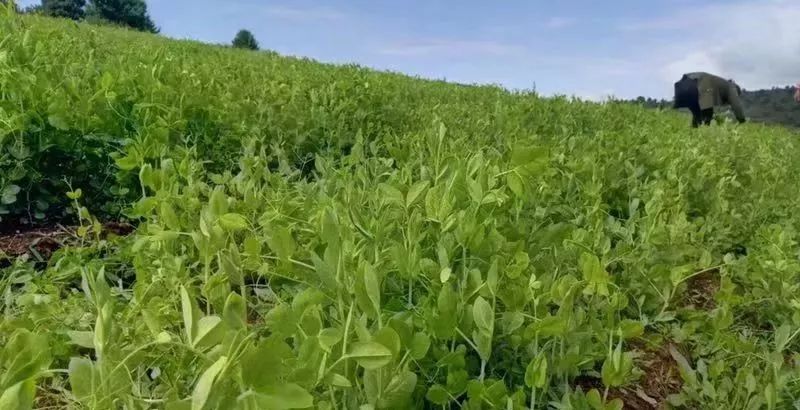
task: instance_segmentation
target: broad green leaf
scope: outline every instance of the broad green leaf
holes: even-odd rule
[[[223,316],[226,326],[232,329],[242,329],[246,328],[246,307],[244,299],[237,293],[231,292],[226,300],[223,312]]]
[[[509,335],[511,334],[521,327],[524,323],[525,318],[523,312],[504,312],[501,319],[501,322],[504,334]]]
[[[227,363],[228,358],[225,356],[221,356],[218,360],[207,369],[203,373],[198,380],[192,393],[192,410],[203,410],[212,392],[212,388],[220,373],[223,370]]]
[[[281,261],[288,261],[293,255],[295,251],[296,245],[290,230],[286,228],[277,228],[272,231],[270,236],[267,238],[267,242],[270,248],[277,256]]]
[[[548,362],[546,356],[541,352],[528,364],[525,375],[525,384],[530,388],[543,388],[546,383]]]
[[[440,275],[440,279],[441,283],[446,283],[449,279],[451,276],[452,272],[450,267],[446,267],[441,270]]]
[[[790,336],[792,332],[791,326],[788,324],[783,324],[775,330],[774,335],[776,351],[781,352],[785,349],[790,340]]]
[[[396,331],[392,327],[385,326],[376,332],[373,337],[373,340],[381,344],[389,349],[394,357],[398,356],[402,346],[400,339]]]
[[[416,360],[420,360],[425,357],[430,347],[431,342],[429,337],[426,333],[415,333],[411,342],[410,353],[412,358]]]
[[[169,230],[180,231],[181,227],[178,217],[174,210],[172,205],[166,202],[162,202],[160,208],[160,216]]]
[[[34,378],[49,366],[51,362],[50,349],[46,337],[31,332],[26,329],[21,328],[14,331],[1,352],[0,357],[0,364],[4,368],[4,372],[0,374],[0,388],[11,386],[28,379]]]
[[[609,282],[609,275],[602,266],[597,256],[585,252],[580,255],[579,264],[584,277],[588,284],[584,292],[588,294],[598,294],[604,296],[608,296],[609,294],[607,286]]]
[[[328,383],[334,386],[344,388],[348,388],[352,387],[352,383],[345,377],[337,373],[332,373],[329,378]]]
[[[222,186],[216,186],[213,191],[209,199],[209,210],[211,215],[213,221],[213,217],[220,217],[228,212],[228,202],[227,197]]]
[[[180,290],[182,309],[182,313],[186,335],[189,342],[193,342],[197,331],[197,309],[194,304],[194,303],[185,287],[181,286]]]
[[[639,321],[624,319],[620,324],[620,329],[621,335],[625,340],[630,339],[642,336],[644,332],[644,325]]]
[[[11,184],[6,186],[0,194],[0,203],[7,205],[17,202],[17,195],[20,191],[20,187],[16,185]]]
[[[587,402],[593,410],[604,410],[605,407],[600,392],[596,389],[591,389],[586,395]]]
[[[13,385],[0,392],[0,409],[7,410],[29,410],[33,408],[34,400],[36,393],[36,383],[32,378]]]
[[[424,191],[427,187],[430,181],[422,181],[413,185],[409,190],[406,196],[405,204],[407,208],[412,206],[418,198]]]
[[[617,398],[608,402],[605,407],[605,410],[623,410],[624,406],[624,403],[622,399]]]
[[[514,194],[518,197],[523,197],[525,192],[524,193],[524,188],[525,184],[522,178],[518,173],[514,172],[509,172],[511,173],[506,174],[506,182],[508,186]]]
[[[287,363],[296,359],[292,350],[279,336],[272,336],[247,349],[240,362],[242,370],[242,377],[246,386],[259,390],[267,386],[277,383],[284,375],[287,370]],[[264,371],[264,369],[270,369],[270,371]]]
[[[224,336],[225,330],[224,325],[220,317],[213,315],[201,318],[197,323],[197,331],[194,339],[191,345],[195,348],[201,349],[210,347],[222,340]]]
[[[357,342],[352,345],[346,357],[353,359],[361,366],[369,370],[375,370],[384,366],[390,362],[392,357],[392,352],[388,348],[381,344],[376,342]]]
[[[444,406],[450,402],[450,396],[446,389],[442,385],[435,384],[429,388],[426,394],[426,398],[431,402],[435,404],[440,406]]]
[[[220,226],[224,229],[228,231],[236,231],[243,230],[248,228],[248,221],[243,215],[235,213],[227,213],[219,217]]]
[[[327,352],[331,352],[332,347],[336,345],[342,338],[342,331],[338,328],[327,328],[321,330],[318,335],[318,340],[321,348]]]
[[[67,334],[70,339],[71,343],[81,347],[93,349],[94,347],[94,332],[90,331],[68,331]]]
[[[491,336],[494,329],[494,311],[490,304],[486,300],[479,296],[478,295],[473,305],[473,319],[477,327],[483,332]]]
[[[364,264],[363,276],[366,293],[375,311],[379,314],[381,311],[381,301],[380,297],[381,295],[380,282],[373,267],[369,264]]]
[[[313,396],[305,389],[298,385],[293,383],[287,383],[281,385],[271,386],[260,389],[256,391],[255,399],[260,408],[281,410],[288,409],[302,409],[311,408],[314,404]]]
[[[93,363],[89,359],[83,358],[71,358],[68,369],[69,377],[70,389],[73,395],[80,401],[85,403],[93,394],[97,380],[95,380],[95,371]]]
[[[410,371],[406,370],[395,374],[391,379],[383,391],[382,396],[378,403],[379,408],[398,408],[402,405],[407,403],[415,389],[417,384],[417,375]]]

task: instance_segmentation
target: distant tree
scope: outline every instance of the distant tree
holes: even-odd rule
[[[259,46],[254,36],[250,31],[242,29],[238,32],[232,42],[233,47],[240,48],[255,50],[259,50]]]
[[[41,11],[43,14],[55,17],[61,17],[76,20],[84,19],[86,0],[42,0]]]
[[[93,19],[102,19],[117,24],[133,28],[137,30],[157,33],[160,31],[150,17],[147,10],[147,6],[144,0],[91,0],[86,14]]]

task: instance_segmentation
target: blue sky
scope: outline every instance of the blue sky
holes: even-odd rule
[[[596,99],[612,94],[619,97],[651,96],[668,97],[681,72],[707,70],[735,79],[746,89],[792,84],[800,79],[800,1],[794,0],[625,0],[605,1],[577,0],[543,1],[408,0],[404,1],[362,0],[334,1],[308,0],[148,0],[150,14],[166,36],[228,44],[240,27],[252,30],[261,46],[285,54],[311,57],[326,62],[355,63],[380,69],[389,69],[419,76],[470,83],[495,83],[511,88],[533,88],[544,94],[564,94]],[[28,0],[23,5],[37,2]]]

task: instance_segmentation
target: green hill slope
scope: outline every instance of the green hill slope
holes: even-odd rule
[[[69,22],[8,14],[0,18],[0,179],[4,225],[34,219],[72,221],[77,227],[47,262],[36,252],[7,259],[0,273],[3,315],[0,331],[0,404],[13,408],[244,409],[337,408],[530,408],[612,409],[668,402],[690,408],[785,408],[797,399],[800,262],[798,193],[800,153],[795,136],[785,130],[753,124],[690,129],[683,116],[625,104],[598,104],[422,80],[355,67],[339,67],[260,52],[248,52]],[[138,227],[126,237],[107,236],[96,217],[129,220]]]

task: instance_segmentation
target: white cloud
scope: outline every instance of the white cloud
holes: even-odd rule
[[[521,46],[488,40],[475,40],[429,39],[421,39],[408,42],[389,45],[379,50],[381,54],[404,56],[426,56],[430,55],[443,56],[503,56],[518,55],[524,53],[525,49]]]
[[[577,21],[576,19],[568,17],[550,17],[545,23],[545,27],[551,29],[559,29],[568,27],[574,25]]]
[[[800,80],[800,0],[752,0],[705,6],[679,13],[657,20],[638,22],[621,26],[621,30],[647,34],[666,31],[680,38],[675,45],[656,50],[650,54],[657,56],[649,59],[652,64],[663,67],[658,71],[662,81],[676,81],[682,73],[696,71],[709,71],[735,80],[745,88],[753,89],[792,84]]]

